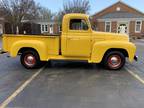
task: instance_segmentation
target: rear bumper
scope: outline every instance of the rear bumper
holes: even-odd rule
[[[138,56],[135,55],[134,58],[135,61],[138,61]]]

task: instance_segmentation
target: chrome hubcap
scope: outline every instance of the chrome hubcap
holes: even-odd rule
[[[36,61],[35,57],[33,55],[29,54],[25,56],[24,61],[27,66],[31,67],[35,65]]]
[[[108,61],[109,62],[109,66],[113,68],[118,68],[121,64],[121,60],[120,56],[116,55],[114,55],[110,57]]]

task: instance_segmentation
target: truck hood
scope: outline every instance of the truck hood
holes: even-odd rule
[[[112,40],[119,41],[129,41],[129,36],[125,34],[111,33],[103,32],[99,32],[93,31],[92,35],[94,39],[95,41],[95,39],[101,41],[111,40],[110,41]]]

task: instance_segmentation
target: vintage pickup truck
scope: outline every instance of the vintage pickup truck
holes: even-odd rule
[[[115,70],[121,69],[125,64],[126,60],[127,57],[130,62],[131,62],[137,57],[135,57],[136,47],[133,43],[129,42],[129,39],[127,35],[123,34],[110,33],[100,32],[93,31],[88,16],[84,14],[68,14],[63,17],[62,30],[62,31],[61,35],[46,35],[48,36],[40,35],[12,35],[4,34],[2,38],[3,45],[1,53],[9,53],[11,57],[15,57],[18,55],[22,56],[20,58],[21,63],[25,68],[32,69],[38,67],[42,61],[57,60],[73,60],[88,61],[88,63],[101,63],[105,67],[108,69]]]

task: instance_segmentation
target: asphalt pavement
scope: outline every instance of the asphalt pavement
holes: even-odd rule
[[[7,58],[8,54],[0,55],[0,104],[6,104],[5,108],[143,108],[144,104],[144,84],[141,80],[144,80],[144,59],[143,53],[144,55],[144,48],[143,50],[144,44],[137,41],[136,45],[138,46],[137,54],[140,58],[138,62],[131,63],[127,62],[126,66],[122,70],[116,71],[112,71],[106,70],[99,66],[95,64],[89,64],[85,62],[64,62],[62,61],[52,62],[52,67],[46,66],[42,69],[28,70],[21,66],[19,61],[19,57],[15,58]],[[130,70],[133,74],[127,71]],[[137,74],[137,77],[133,76]],[[11,96],[15,96],[12,99]],[[32,76],[37,75],[34,77]]]

